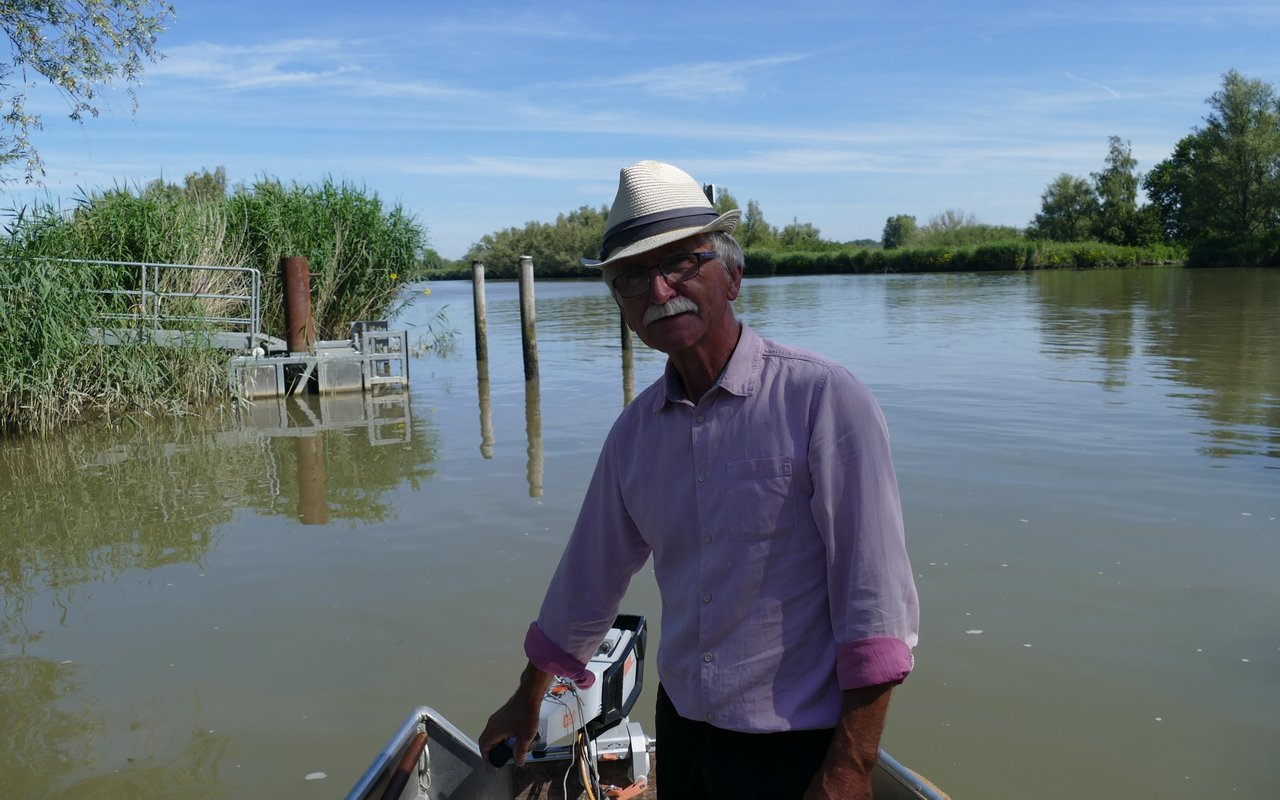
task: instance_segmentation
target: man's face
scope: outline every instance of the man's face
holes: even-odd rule
[[[713,249],[703,236],[694,236],[670,244],[649,252],[617,262],[619,273],[638,268],[649,268],[646,292],[634,297],[615,296],[627,323],[648,347],[672,355],[701,348],[724,346],[720,334],[732,332],[729,349],[736,340],[737,325],[731,303],[739,293],[741,274],[731,275],[717,257],[703,262],[696,276],[672,286],[655,267],[666,256],[677,253],[711,253]]]

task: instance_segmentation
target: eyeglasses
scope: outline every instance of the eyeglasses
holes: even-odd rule
[[[674,286],[696,277],[704,263],[715,258],[717,253],[711,252],[672,253],[665,256],[654,265],[633,267],[615,277],[612,282],[614,288],[624,299],[642,295],[649,291],[651,270],[657,269],[668,284]]]

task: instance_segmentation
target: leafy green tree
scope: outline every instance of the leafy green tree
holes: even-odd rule
[[[1035,215],[1028,232],[1031,237],[1065,242],[1086,240],[1094,228],[1099,206],[1098,198],[1092,185],[1084,179],[1064,173],[1050,183],[1042,195],[1041,211]]]
[[[1170,242],[1184,242],[1194,239],[1193,232],[1205,228],[1205,221],[1197,216],[1199,211],[1187,193],[1191,191],[1192,181],[1191,165],[1196,156],[1195,151],[1200,143],[1197,135],[1191,134],[1179,141],[1170,157],[1157,164],[1144,176],[1143,186],[1150,202],[1148,207],[1155,209],[1159,227],[1164,239]]]
[[[802,223],[793,218],[793,222],[785,226],[780,233],[779,242],[781,249],[789,251],[820,251],[830,248],[832,244],[822,239],[819,229],[811,223]]]
[[[735,209],[739,209],[740,205],[734,196],[727,190],[727,189],[716,187],[716,199],[714,204],[717,214],[723,214]]]
[[[466,264],[478,260],[484,262],[488,274],[498,278],[515,277],[521,256],[527,255],[533,257],[535,274],[590,274],[580,263],[580,259],[598,257],[608,212],[607,206],[596,209],[584,206],[575,211],[559,215],[554,223],[530,221],[520,228],[514,227],[486,235],[469,249],[463,260]]]
[[[741,221],[734,235],[742,247],[765,249],[776,248],[779,244],[779,232],[765,220],[757,201],[750,199]]]
[[[450,268],[463,266],[463,262],[453,262],[443,257],[434,248],[425,247],[417,265],[410,273],[400,277],[407,281],[424,279],[432,272]]]
[[[1247,79],[1233,69],[1224,75],[1221,89],[1206,100],[1211,109],[1204,125],[1179,142],[1172,156],[1156,166],[1143,182],[1166,235],[1187,243],[1210,239],[1241,239],[1262,237],[1280,223],[1280,102],[1273,87],[1261,80]]]
[[[0,0],[0,26],[9,40],[9,59],[0,62],[0,93],[12,93],[6,104],[0,100],[0,169],[18,160],[25,163],[26,180],[35,182],[45,171],[30,134],[43,126],[40,114],[26,109],[31,77],[37,75],[49,81],[70,105],[69,117],[75,121],[98,116],[97,92],[121,78],[126,83],[126,91],[136,108],[137,100],[133,88],[141,75],[145,61],[153,62],[160,55],[155,45],[168,20],[175,18],[172,4],[157,0]]]
[[[1130,143],[1114,135],[1109,138],[1109,148],[1104,169],[1091,175],[1098,200],[1098,208],[1093,231],[1096,238],[1103,242],[1115,244],[1132,245],[1142,244],[1143,228],[1137,202],[1140,175],[1137,171],[1137,160],[1131,155]]]
[[[930,245],[958,245],[962,243],[961,230],[978,225],[973,215],[956,209],[948,209],[931,217],[928,223],[920,229],[921,236],[929,241]]]
[[[203,168],[198,172],[193,172],[186,175],[182,185],[167,182],[162,178],[156,179],[147,184],[142,193],[143,196],[171,195],[173,199],[188,199],[197,201],[220,202],[227,197],[227,182],[225,166],[218,166],[214,171]]]
[[[972,214],[953,209],[949,209],[930,218],[929,222],[917,231],[910,243],[913,247],[931,247],[954,248],[984,244],[989,242],[1014,240],[1023,238],[1023,230],[1014,227],[980,224]]]
[[[225,166],[218,166],[213,172],[203,168],[200,172],[194,172],[187,175],[184,180],[184,189],[185,193],[195,199],[200,199],[211,201],[225,199],[227,192],[227,180]]]
[[[882,234],[881,243],[884,249],[893,249],[906,246],[917,232],[917,224],[915,216],[900,214],[887,218]]]
[[[1280,108],[1274,88],[1263,81],[1245,78],[1233,69],[1224,76],[1222,88],[1208,99],[1212,111],[1200,133],[1202,147],[1208,158],[1201,160],[1194,186],[1209,209],[1215,209],[1212,219],[1217,233],[1226,236],[1257,236],[1274,227],[1280,218]]]

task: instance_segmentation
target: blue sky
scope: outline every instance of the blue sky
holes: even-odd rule
[[[331,177],[366,187],[415,214],[442,255],[457,259],[485,233],[612,200],[619,168],[646,157],[672,161],[701,180],[725,187],[742,203],[755,199],[769,223],[812,222],[830,239],[879,238],[887,216],[907,212],[921,221],[952,208],[991,224],[1026,225],[1037,210],[1042,189],[1061,172],[1084,175],[1101,168],[1110,134],[1129,140],[1143,170],[1163,158],[1208,113],[1204,103],[1229,68],[1280,87],[1280,3],[1140,2],[788,2],[487,3],[176,0],[178,19],[159,42],[167,58],[147,69],[135,115],[123,93],[107,93],[101,118],[78,125],[65,120],[65,103],[52,92],[38,92],[29,104],[46,115],[36,141],[48,168],[45,192],[65,205],[80,192],[224,165],[232,182],[268,175],[307,184]],[[10,207],[31,197],[27,187],[9,183]]]

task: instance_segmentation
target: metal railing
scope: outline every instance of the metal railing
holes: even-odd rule
[[[261,272],[255,268],[243,267],[106,261],[82,259],[56,259],[52,263],[85,265],[135,270],[136,280],[123,281],[137,288],[97,289],[94,293],[106,296],[127,298],[122,310],[105,310],[100,317],[105,322],[128,322],[130,327],[158,329],[191,324],[207,327],[214,326],[251,337],[261,331]]]

